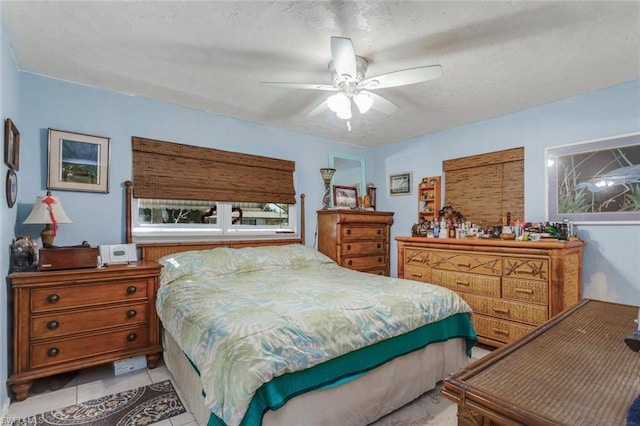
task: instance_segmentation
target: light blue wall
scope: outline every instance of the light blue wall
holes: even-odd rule
[[[19,73],[13,55],[11,47],[5,35],[2,20],[2,9],[0,5],[0,114],[2,126],[2,149],[0,150],[2,158],[1,165],[2,186],[4,189],[8,168],[4,162],[4,122],[6,118],[11,118],[20,132],[23,127],[19,109],[20,105],[19,95],[20,91],[19,82]],[[11,293],[7,285],[4,285],[0,295],[0,384],[4,384],[8,376],[11,341],[12,337],[8,324],[10,324],[10,312],[8,307],[12,300]],[[14,227],[17,209],[13,208],[9,209],[6,201],[5,190],[0,198],[0,269],[4,277],[9,271],[9,256],[10,246],[14,237]],[[5,385],[0,385],[0,415],[8,403],[8,393]],[[25,173],[21,167],[17,173],[19,190]],[[20,193],[18,193],[18,202],[20,199]],[[21,160],[25,157],[21,154]]]
[[[417,219],[417,200],[414,188],[421,177],[443,175],[442,164],[443,160],[523,146],[525,150],[525,220],[540,221],[545,220],[545,169],[544,148],[610,136],[640,131],[640,80],[628,83],[483,121],[377,148],[369,161],[377,166],[370,176],[378,182],[386,182],[378,191],[379,209],[395,211],[392,236],[410,235],[410,229]],[[579,237],[588,242],[583,259],[583,297],[640,305],[640,225],[577,226]],[[414,178],[413,195],[387,197],[386,180],[390,174],[412,170]],[[392,243],[392,273],[397,274],[397,247]]]
[[[124,195],[122,182],[131,179],[131,136],[137,136],[226,150],[281,158],[296,162],[296,188],[298,194],[306,193],[307,245],[314,245],[315,211],[322,206],[323,183],[318,169],[328,166],[328,154],[330,150],[364,156],[366,150],[362,147],[309,136],[224,117],[175,105],[84,86],[22,72],[22,113],[27,126],[23,126],[23,149],[32,159],[25,167],[26,175],[21,184],[22,203],[19,207],[19,222],[28,215],[36,196],[46,191],[47,151],[47,128],[111,137],[111,156],[108,194],[65,191],[56,191],[73,224],[60,225],[55,244],[64,245],[77,244],[84,240],[93,245],[119,243],[124,240]],[[20,225],[20,231],[35,236],[40,232],[41,225]]]

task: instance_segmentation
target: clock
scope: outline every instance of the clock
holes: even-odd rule
[[[17,176],[14,169],[9,169],[7,174],[6,185],[6,194],[8,206],[10,208],[14,207],[17,197],[17,193],[18,187]]]

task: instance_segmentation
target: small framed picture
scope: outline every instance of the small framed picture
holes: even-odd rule
[[[390,175],[389,180],[389,195],[410,195],[412,192],[412,172],[405,172],[397,174]]]
[[[334,207],[339,208],[353,208],[357,207],[357,197],[358,195],[356,186],[345,186],[333,185]]]
[[[20,137],[20,133],[11,119],[7,118],[5,121],[5,164],[10,168],[14,170],[19,170],[19,159]]]
[[[51,189],[90,192],[99,192],[108,193],[109,166],[110,156],[110,138],[49,129],[48,152],[48,171],[47,188]]]

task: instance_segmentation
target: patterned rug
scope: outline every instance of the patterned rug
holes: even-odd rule
[[[65,426],[69,425],[100,426],[137,426],[148,425],[187,412],[170,382],[170,379],[162,382],[107,396],[63,408],[24,418],[12,424],[19,426],[34,425],[46,425]]]

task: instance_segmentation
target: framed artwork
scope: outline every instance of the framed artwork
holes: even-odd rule
[[[20,137],[20,133],[11,119],[7,118],[5,121],[5,149],[4,153],[5,159],[5,164],[16,171],[19,170],[19,159]]]
[[[397,174],[390,175],[389,180],[389,195],[410,195],[412,192],[412,172],[405,172]]]
[[[9,169],[7,174],[6,185],[6,195],[8,207],[11,208],[14,206],[17,198],[17,192],[18,188],[17,175],[14,169]]]
[[[48,168],[47,189],[108,193],[109,189],[108,185],[110,152],[110,138],[82,134],[49,129],[48,152]]]
[[[334,185],[333,188],[334,203],[334,207],[339,208],[353,208],[357,207],[357,198],[358,194],[356,186],[346,186]]]
[[[575,223],[595,224],[602,223],[640,223],[640,132],[588,141],[575,144],[549,148],[545,150],[547,169],[546,181],[547,197],[547,221],[560,222],[566,219]]]

